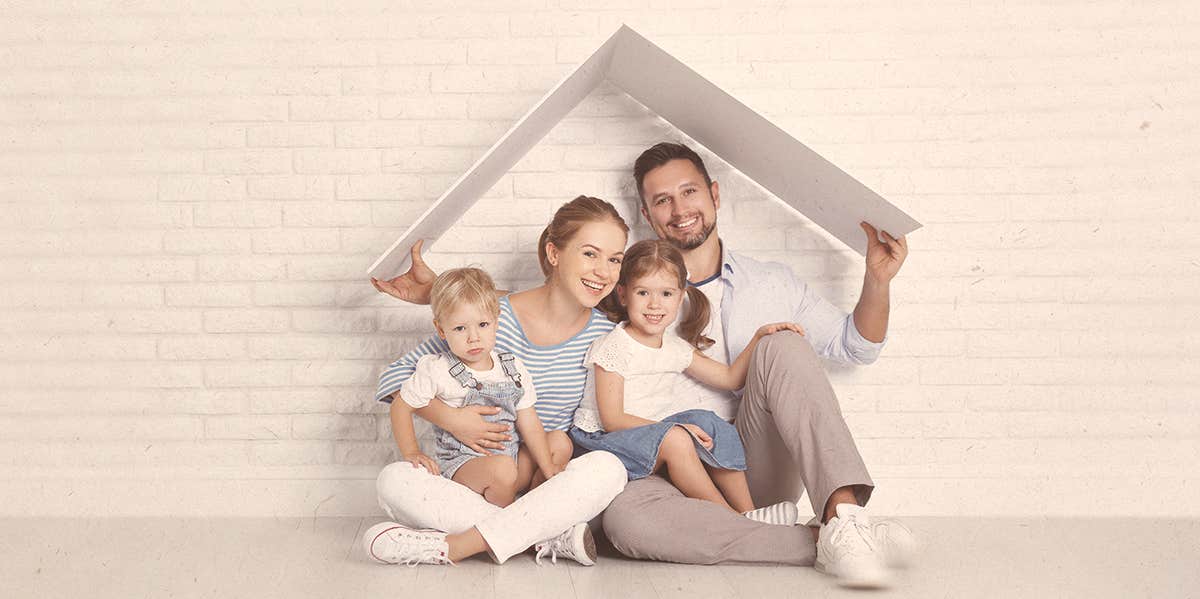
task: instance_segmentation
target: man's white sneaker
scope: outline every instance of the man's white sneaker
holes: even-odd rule
[[[559,556],[572,559],[585,566],[591,566],[596,563],[597,553],[594,539],[587,523],[579,523],[568,529],[554,538],[548,539],[535,545],[536,552],[535,561],[540,566],[542,557],[549,555],[552,563],[556,564]]]
[[[891,577],[871,528],[869,517],[863,507],[851,504],[837,504],[835,516],[821,526],[817,543],[816,570],[834,576],[840,585],[853,588],[883,588],[889,586]]]
[[[448,556],[448,546],[446,542],[446,533],[434,530],[412,529],[393,522],[382,522],[371,527],[365,532],[362,540],[365,553],[372,558],[383,563],[409,565],[426,564],[453,565]]]
[[[785,501],[772,505],[742,513],[746,518],[760,522],[771,524],[792,526],[796,524],[799,516],[799,511],[797,505],[793,502],[789,502]]]
[[[871,531],[874,538],[883,555],[886,564],[890,567],[900,569],[906,568],[912,565],[919,545],[912,530],[898,520],[886,518],[873,521],[871,525]]]

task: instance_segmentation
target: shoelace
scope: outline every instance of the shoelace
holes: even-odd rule
[[[451,561],[441,548],[441,544],[430,539],[414,536],[406,531],[391,537],[397,548],[402,548],[409,543],[416,544],[420,547],[412,549],[405,560],[393,562],[411,567],[424,563],[458,565]]]
[[[870,527],[858,521],[855,515],[850,515],[840,521],[838,526],[833,532],[831,539],[831,544],[845,549],[849,549],[857,547],[857,543],[842,543],[842,540],[845,535],[850,534],[847,530],[851,530],[860,537],[869,549],[874,550],[878,549],[876,540],[873,535]]]
[[[549,554],[551,559],[552,564],[556,565],[558,552],[553,548],[552,543],[546,543],[537,546],[537,552],[535,556],[535,562],[537,565],[541,565],[541,560],[545,555]]]
[[[415,567],[420,564],[427,563],[456,565],[447,558],[439,549],[430,547],[421,550],[413,555],[407,560],[402,563],[410,567]]]
[[[896,549],[888,530],[890,524],[885,521],[874,524],[872,527],[870,536],[885,553]]]
[[[565,557],[574,558],[574,554],[561,536],[536,546],[537,552],[535,556],[535,563],[540,566],[542,557],[549,554],[552,564],[557,565],[557,558],[560,553]]]

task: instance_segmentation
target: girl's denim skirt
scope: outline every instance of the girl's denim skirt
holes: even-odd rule
[[[577,446],[590,451],[601,450],[613,453],[622,461],[628,473],[629,480],[641,479],[652,473],[663,440],[671,428],[685,424],[695,424],[712,437],[713,450],[705,449],[693,435],[693,441],[698,455],[706,465],[717,468],[740,471],[747,470],[744,449],[736,428],[709,410],[692,409],[669,416],[657,423],[614,432],[587,432],[574,426],[570,429],[569,436]]]

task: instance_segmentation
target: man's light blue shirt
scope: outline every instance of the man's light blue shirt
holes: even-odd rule
[[[721,316],[727,350],[731,360],[741,354],[760,326],[777,322],[795,322],[805,330],[805,336],[820,356],[840,362],[855,364],[869,364],[876,360],[886,341],[872,342],[862,336],[854,323],[852,314],[848,314],[820,296],[806,284],[798,280],[790,268],[780,263],[759,261],[731,250],[723,246],[720,277],[724,285],[721,307]]]

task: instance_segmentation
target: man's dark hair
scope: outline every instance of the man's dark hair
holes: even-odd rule
[[[634,169],[634,176],[640,198],[644,199],[642,186],[645,176],[651,171],[674,159],[685,159],[693,163],[697,169],[703,176],[707,187],[711,188],[712,181],[702,160],[698,154],[690,148],[682,144],[670,142],[660,142],[646,150],[635,160]]]

